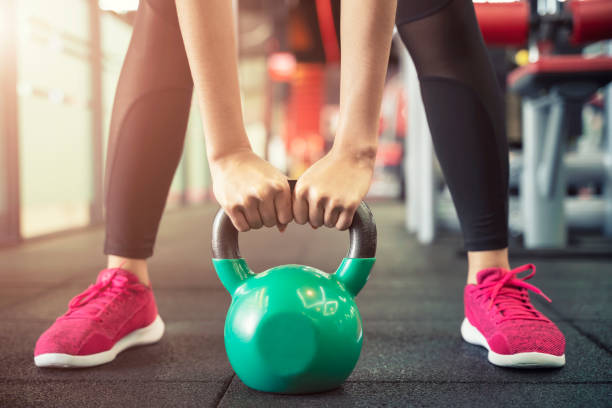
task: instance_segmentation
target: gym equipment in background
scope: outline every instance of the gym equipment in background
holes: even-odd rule
[[[564,160],[568,136],[566,121],[571,105],[581,106],[600,88],[608,84],[612,78],[612,57],[585,58],[581,55],[542,56],[536,61],[514,70],[508,78],[510,88],[522,96],[523,124],[523,168],[520,181],[520,195],[523,218],[524,245],[528,248],[563,248],[568,244],[567,212],[582,212],[582,218],[595,217],[600,228],[605,224],[605,203],[603,198],[585,198],[577,202],[573,209],[567,208],[568,201],[566,197],[568,172],[573,177],[589,175],[592,182],[601,182],[606,180],[606,155],[612,160],[612,153],[590,156],[591,162],[582,163],[581,167],[573,168],[565,165]],[[574,161],[581,160],[579,155]]]
[[[231,365],[238,376],[246,385],[260,391],[291,394],[320,392],[339,387],[353,370],[360,355],[363,339],[362,320],[354,299],[365,284],[375,261],[376,241],[376,227],[372,214],[364,202],[357,209],[350,231],[350,249],[335,273],[329,274],[309,266],[297,265],[278,266],[257,274],[253,273],[240,255],[238,245],[238,232],[221,208],[214,219],[212,245],[214,266],[221,281],[232,297],[225,324],[224,334],[226,351]]]
[[[530,62],[514,71],[508,78],[509,87],[523,96],[523,153],[512,152],[510,167],[510,184],[518,187],[519,199],[510,199],[510,230],[522,234],[522,244],[527,250],[568,249],[568,227],[598,231],[612,238],[612,90],[609,85],[606,91],[606,145],[596,152],[566,152],[568,132],[565,122],[571,107],[582,104],[598,89],[607,85],[612,78],[612,44],[608,44],[608,54],[594,58],[584,55],[551,55],[558,46],[572,46],[612,38],[612,0],[573,0],[568,2],[538,1],[533,10],[527,1],[504,3],[475,3],[476,15],[485,40],[489,45],[508,46],[527,46]],[[408,53],[403,49],[400,53],[409,102],[408,118],[406,179],[407,202],[407,226],[423,244],[433,242],[437,223],[458,230],[459,224],[447,189],[443,195],[437,194],[430,136],[419,93],[418,79]],[[601,186],[602,194],[588,198],[567,197],[567,182],[581,184],[589,183]],[[611,251],[604,249],[584,252],[594,255]],[[582,252],[566,251],[571,254]]]

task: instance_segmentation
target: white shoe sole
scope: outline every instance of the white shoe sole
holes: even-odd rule
[[[565,355],[558,356],[550,354],[535,352],[528,352],[505,355],[496,353],[491,350],[484,336],[469,322],[465,317],[461,326],[461,334],[464,340],[471,344],[481,346],[488,350],[488,361],[497,366],[519,368],[550,368],[561,367],[565,365]]]
[[[131,347],[155,343],[161,339],[165,329],[164,323],[159,314],[154,321],[148,326],[136,330],[130,333],[121,339],[110,349],[106,351],[89,355],[74,355],[59,353],[45,353],[34,357],[35,366],[42,367],[79,368],[96,366],[113,361],[120,352]]]

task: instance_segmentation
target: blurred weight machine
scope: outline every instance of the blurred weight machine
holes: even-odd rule
[[[565,2],[554,0],[540,0],[531,2],[489,3],[474,3],[483,38],[488,45],[527,48],[528,61],[508,75],[508,88],[522,97],[522,151],[512,151],[510,158],[510,189],[519,193],[510,197],[509,224],[514,255],[522,249],[556,256],[563,254],[598,256],[612,256],[612,86],[608,85],[612,77],[612,42],[599,43],[599,55],[587,55],[581,48],[588,44],[612,38],[612,0],[573,0]],[[417,74],[408,54],[398,37],[394,43],[398,47],[408,103],[406,139],[406,226],[423,243],[431,243],[435,237],[438,226],[459,230],[459,224],[447,187],[440,191],[438,177],[434,169],[433,149],[419,90]],[[573,115],[582,114],[582,106],[603,88],[603,132],[601,140],[586,137],[579,128],[580,135],[570,134],[574,126],[569,126]],[[580,230],[589,234],[572,234]]]

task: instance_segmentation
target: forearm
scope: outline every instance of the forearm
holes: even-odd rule
[[[245,133],[241,107],[237,62],[236,41],[234,33],[232,2],[227,0],[176,0],[180,26],[197,95],[202,118],[209,160],[213,161],[234,151],[242,149],[250,149],[250,145]]]
[[[375,153],[377,144],[380,108],[389,55],[396,8],[396,0],[363,0],[358,2],[353,0],[342,0],[341,9],[341,69],[340,114],[339,127],[334,145],[344,150],[349,149],[357,153],[370,154]]]

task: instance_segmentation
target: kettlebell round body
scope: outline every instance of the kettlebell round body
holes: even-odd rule
[[[225,324],[225,345],[230,363],[239,377],[247,386],[261,391],[291,393],[319,392],[338,387],[350,374],[358,361],[363,341],[362,320],[352,296],[334,276],[311,267],[298,265],[284,265],[267,270],[248,279],[234,293]]]

